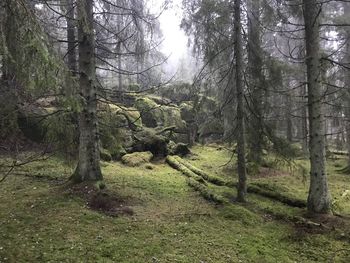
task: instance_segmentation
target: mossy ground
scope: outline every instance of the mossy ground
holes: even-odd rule
[[[33,163],[18,170],[0,184],[0,262],[187,262],[345,262],[350,262],[349,228],[341,232],[307,233],[289,222],[271,217],[268,211],[284,213],[295,215],[304,213],[303,209],[289,207],[278,202],[255,195],[249,195],[249,203],[243,206],[236,204],[217,206],[204,200],[187,185],[185,176],[163,163],[157,163],[152,170],[142,167],[127,167],[120,163],[103,163],[103,171],[108,189],[128,202],[135,214],[128,216],[111,217],[88,208],[85,200],[68,192],[62,185],[74,170],[59,159],[54,158],[41,162]],[[235,173],[233,165],[228,168],[223,166],[231,157],[230,151],[223,148],[197,146],[192,150],[197,156],[190,161],[193,165],[219,176],[232,179]],[[307,185],[297,176],[276,176],[274,177],[250,178],[250,180],[274,184],[276,188],[299,197],[306,197]],[[338,160],[329,164],[330,184],[333,196],[340,194],[349,186],[350,177],[335,173]],[[235,196],[235,189],[210,185],[210,188],[227,196]],[[350,214],[349,207],[344,203],[342,213]]]

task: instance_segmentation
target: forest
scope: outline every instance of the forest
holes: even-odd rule
[[[182,262],[186,263],[287,262],[350,262],[350,0],[22,0],[0,0],[0,262],[116,262],[143,263]],[[181,46],[181,33],[187,43]]]

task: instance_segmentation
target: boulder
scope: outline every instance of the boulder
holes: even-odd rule
[[[183,143],[179,143],[175,144],[173,143],[169,143],[168,145],[169,149],[169,153],[172,155],[177,155],[182,157],[191,153],[191,152],[187,144]]]
[[[100,151],[100,159],[104,161],[109,162],[112,160],[112,157],[109,151],[103,148],[101,148]]]
[[[167,148],[167,144],[170,140],[166,137],[157,133],[155,129],[145,128],[143,130],[134,134],[134,142],[132,146],[132,151],[136,152],[149,151],[155,156],[162,157],[166,156],[168,152]]]
[[[135,166],[139,166],[145,163],[149,163],[153,157],[153,155],[151,152],[147,151],[148,152],[136,152],[129,154],[124,155],[121,160],[122,160],[122,163],[128,166],[135,167]]]

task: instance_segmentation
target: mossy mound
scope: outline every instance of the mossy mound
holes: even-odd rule
[[[101,148],[100,151],[100,159],[104,161],[107,161],[108,162],[112,160],[112,158],[111,154],[108,150]]]
[[[153,157],[153,155],[151,152],[147,151],[148,152],[136,152],[129,154],[124,155],[121,159],[123,163],[124,164],[131,167],[139,166],[145,163],[146,163],[150,162]]]
[[[191,123],[195,121],[195,113],[193,107],[193,103],[191,102],[184,102],[180,104],[180,108],[181,114],[182,119],[188,123]]]
[[[168,144],[169,152],[169,154],[183,156],[185,156],[191,153],[191,152],[187,144],[183,143],[179,143],[175,144],[174,142]]]
[[[101,140],[103,148],[109,150],[113,159],[118,161],[125,153],[126,155],[125,147],[130,147],[133,143],[133,139],[132,135],[134,131],[141,129],[142,125],[142,122],[140,114],[137,109],[133,108],[129,108],[118,105],[110,104],[106,103],[102,103],[98,105],[99,109],[100,135]]]
[[[141,98],[138,98],[136,101],[134,106],[140,111],[144,125],[147,127],[154,128],[162,125],[161,120],[162,122],[162,113],[160,109],[160,105],[155,102],[152,99],[145,97]]]
[[[38,103],[28,104],[30,103],[26,103],[19,106],[18,111],[18,125],[20,129],[26,137],[33,141],[38,142],[43,142],[46,134],[48,130],[47,123],[43,121],[45,117],[56,112],[58,109],[55,107],[46,104],[42,105]]]
[[[153,129],[148,128],[144,128],[143,130],[134,134],[134,142],[132,146],[132,151],[140,152],[143,151],[150,151],[155,156],[165,157],[168,153],[168,150],[167,145],[169,141],[169,139],[163,135],[157,134],[155,130]]]
[[[164,99],[160,98],[155,99],[155,97],[143,97],[137,99],[134,106],[141,113],[142,119],[143,124],[147,127],[152,128],[161,127],[176,126],[176,129],[181,131],[186,130],[186,123],[181,117],[181,113],[180,108],[175,105],[171,105],[159,104],[160,103],[165,103]]]

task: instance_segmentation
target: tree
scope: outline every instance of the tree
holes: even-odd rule
[[[100,166],[100,160],[99,139],[98,130],[97,107],[97,95],[94,50],[95,52],[95,39],[93,23],[93,0],[77,0],[78,26],[78,35],[79,43],[78,47],[79,51],[79,80],[80,94],[82,101],[82,109],[79,115],[79,150],[78,165],[75,172],[72,177],[73,182],[94,181],[102,180],[102,174]]]
[[[303,10],[305,25],[306,62],[307,70],[308,98],[309,119],[310,141],[309,147],[310,155],[310,163],[311,167],[310,172],[310,185],[307,206],[309,212],[314,213],[330,213],[331,203],[330,195],[328,191],[328,187],[326,170],[325,149],[325,136],[324,119],[322,111],[322,106],[323,98],[321,92],[321,80],[320,69],[321,71],[320,56],[319,29],[319,23],[322,5],[315,0],[303,0]]]
[[[235,30],[234,35],[234,49],[236,60],[235,68],[236,76],[235,75],[237,98],[237,151],[238,159],[237,163],[238,167],[238,172],[237,201],[241,202],[245,202],[245,197],[247,192],[246,177],[245,149],[245,138],[244,115],[244,107],[243,100],[244,96],[243,81],[243,54],[241,22],[241,0],[235,0],[234,5],[235,3],[234,9],[235,21],[234,26]]]
[[[251,93],[251,105],[252,115],[250,125],[251,126],[249,131],[250,135],[249,146],[250,144],[250,157],[253,162],[260,164],[261,162],[263,146],[263,124],[264,120],[263,107],[263,78],[262,71],[263,61],[261,44],[260,21],[260,0],[248,0],[247,3],[248,29],[248,60],[249,86]]]

